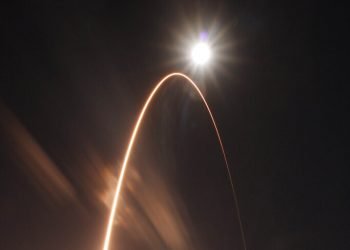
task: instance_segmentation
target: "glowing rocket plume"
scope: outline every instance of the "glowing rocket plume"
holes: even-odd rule
[[[144,116],[153,98],[162,85],[166,82],[169,78],[177,76],[185,78],[197,92],[201,98],[209,114],[214,128],[220,145],[223,156],[226,166],[231,186],[239,223],[244,249],[247,250],[246,246],[245,237],[239,210],[237,196],[234,187],[231,174],[226,156],[225,150],[214,118],[210,109],[203,95],[200,90],[194,82],[187,76],[181,73],[176,72],[167,75],[157,84],[148,97],[139,115],[136,123],[133,130],[124,158],[119,178],[117,184],[115,195],[113,201],[108,223],[107,229],[104,242],[103,250],[109,250],[111,235],[113,227],[113,224],[117,208],[121,190],[130,155],[134,144],[135,139],[137,135]]]

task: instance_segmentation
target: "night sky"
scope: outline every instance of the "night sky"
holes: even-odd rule
[[[184,72],[197,81],[214,113],[222,136],[237,192],[248,250],[350,249],[348,173],[345,161],[349,148],[344,136],[347,126],[338,118],[345,115],[346,94],[335,87],[326,88],[321,82],[344,81],[333,64],[336,48],[332,23],[321,21],[315,4],[306,2],[285,4],[280,1],[155,1],[131,2],[105,1],[34,1],[16,4],[8,9],[9,19],[4,22],[5,61],[3,78],[0,89],[0,191],[0,249],[9,250],[101,250],[111,197],[132,126],[143,102],[155,83],[168,73],[175,71]],[[113,238],[112,249],[138,250],[155,249],[243,250],[239,226],[224,163],[209,117],[199,99],[183,80],[176,78],[159,93],[146,119],[132,157]],[[192,70],[183,51],[193,37],[199,37],[201,32],[207,32],[209,40],[214,39],[218,54],[217,59],[205,69]],[[328,62],[320,67],[321,52]]]

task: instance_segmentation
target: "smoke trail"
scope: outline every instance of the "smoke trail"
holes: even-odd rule
[[[169,78],[177,76],[185,78],[198,94],[202,100],[209,114],[214,128],[218,139],[225,163],[232,191],[233,197],[235,204],[241,233],[244,250],[247,250],[246,245],[245,237],[242,224],[238,202],[237,196],[234,187],[231,173],[229,167],[226,155],[219,131],[212,113],[202,93],[195,83],[187,76],[184,74],[175,72],[167,75],[156,85],[148,97],[139,115],[131,135],[124,158],[114,197],[112,206],[107,227],[103,248],[103,250],[109,250],[110,240],[113,227],[113,223],[118,205],[119,198],[126,170],[128,165],[128,161],[134,144],[135,139],[138,134],[139,128],[142,123],[144,115],[145,115],[150,104],[156,94],[160,88]]]

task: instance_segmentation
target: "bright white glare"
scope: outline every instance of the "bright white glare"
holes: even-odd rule
[[[210,59],[211,53],[210,49],[208,44],[203,42],[199,42],[201,43],[196,44],[192,50],[192,57],[193,61],[197,64],[205,64]]]

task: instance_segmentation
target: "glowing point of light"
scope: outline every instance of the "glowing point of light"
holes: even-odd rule
[[[193,61],[197,64],[205,64],[210,59],[211,55],[211,53],[210,48],[208,44],[204,42],[200,42],[193,47],[192,52],[192,57]]]

